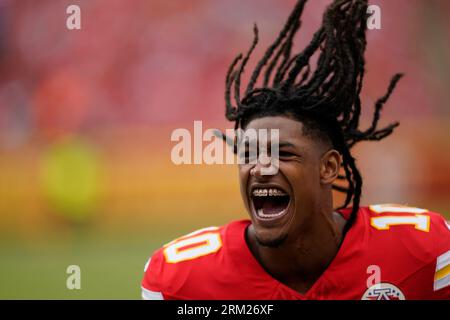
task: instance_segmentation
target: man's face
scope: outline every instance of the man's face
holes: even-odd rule
[[[291,234],[297,234],[299,230],[307,225],[308,214],[316,208],[321,198],[319,194],[323,193],[321,177],[321,158],[328,151],[324,143],[314,141],[310,138],[302,134],[303,124],[297,121],[284,116],[271,116],[251,120],[245,129],[265,129],[269,132],[273,129],[279,129],[279,168],[277,173],[273,175],[264,175],[261,171],[265,166],[259,162],[255,164],[239,164],[240,186],[241,192],[245,205],[250,215],[255,232],[256,238],[259,243],[266,246],[276,246],[282,243]],[[270,150],[270,140],[266,147]]]

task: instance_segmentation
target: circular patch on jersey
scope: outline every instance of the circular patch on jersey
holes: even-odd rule
[[[392,284],[388,283],[383,283],[383,282],[374,285],[367,289],[360,300],[405,300],[405,297],[402,291],[396,286]]]

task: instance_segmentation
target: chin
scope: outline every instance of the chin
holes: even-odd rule
[[[279,247],[283,244],[284,244],[287,238],[288,234],[286,233],[282,233],[278,235],[277,235],[275,230],[265,230],[261,232],[258,229],[258,227],[255,227],[255,238],[259,245],[266,247],[275,248]]]

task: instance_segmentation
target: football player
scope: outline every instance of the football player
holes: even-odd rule
[[[336,0],[326,9],[322,24],[307,47],[296,55],[291,52],[293,39],[300,26],[300,19],[306,0],[299,0],[277,38],[257,64],[241,97],[241,76],[258,39],[258,30],[255,25],[255,38],[248,52],[235,58],[226,77],[226,118],[235,122],[235,129],[278,129],[278,169],[276,174],[264,174],[263,169],[270,165],[258,161],[239,164],[240,190],[251,220],[234,221],[224,226],[201,229],[171,242],[155,252],[147,264],[142,285],[143,299],[383,299],[450,299],[450,226],[440,214],[423,209],[390,204],[360,207],[362,179],[350,150],[357,142],[382,139],[391,134],[398,123],[379,128],[378,123],[382,109],[402,75],[398,74],[392,78],[386,94],[376,102],[372,123],[364,131],[359,124],[361,109],[360,95],[364,78],[367,18],[367,0]],[[333,189],[346,193],[345,202],[341,208],[333,209]],[[315,53],[318,57],[316,68],[310,68]],[[248,146],[240,150],[245,158],[249,154]]]

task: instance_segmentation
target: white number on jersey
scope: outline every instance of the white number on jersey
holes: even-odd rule
[[[412,213],[416,215],[394,215],[374,217],[371,218],[370,221],[371,226],[378,230],[389,230],[391,226],[404,225],[409,225],[414,226],[416,230],[419,230],[425,232],[429,232],[430,224],[430,217],[427,215],[423,215],[429,210],[424,209],[404,206],[400,205],[387,204],[375,205],[370,206],[370,210],[377,213]]]
[[[173,241],[166,246],[163,251],[165,258],[167,263],[176,263],[188,260],[196,259],[196,258],[217,252],[222,246],[222,242],[221,237],[219,232],[209,232],[198,235],[195,235],[188,238],[184,237],[178,240]]]

